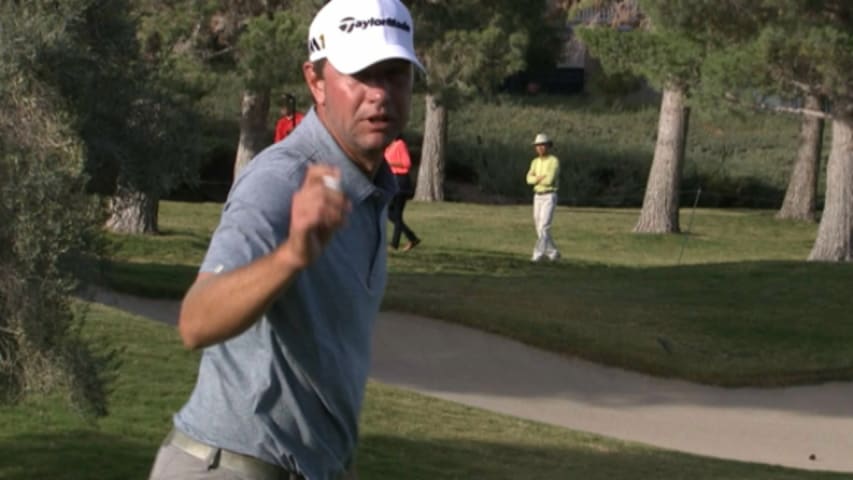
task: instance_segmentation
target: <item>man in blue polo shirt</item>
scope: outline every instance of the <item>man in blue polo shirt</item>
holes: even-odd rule
[[[414,65],[423,69],[413,50],[413,22],[407,9],[397,0],[332,0],[315,16],[309,31],[309,59],[302,68],[315,105],[291,136],[260,153],[235,180],[197,279],[183,300],[178,327],[187,348],[204,348],[197,383],[187,403],[174,417],[174,428],[164,441],[151,472],[151,479],[298,479],[321,480],[354,477],[352,466],[358,435],[358,422],[370,361],[371,336],[386,282],[386,208],[397,187],[383,156],[385,147],[402,131],[409,117]]]

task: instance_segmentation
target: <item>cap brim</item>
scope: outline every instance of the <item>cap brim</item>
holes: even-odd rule
[[[386,60],[395,59],[407,60],[423,72],[425,72],[425,68],[411,51],[403,46],[390,44],[377,48],[372,48],[370,52],[366,55],[352,54],[343,54],[335,55],[330,52],[327,56],[329,62],[340,72],[346,74],[353,74],[363,70],[375,64]]]

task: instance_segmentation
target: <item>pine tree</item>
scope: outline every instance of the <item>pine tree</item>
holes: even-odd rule
[[[109,197],[109,214],[106,224],[110,230],[120,233],[153,233],[157,231],[157,209],[159,198],[181,179],[192,177],[197,169],[195,147],[198,143],[192,113],[161,85],[155,71],[142,60],[136,39],[137,27],[127,0],[116,0],[109,4],[90,0],[62,21],[66,44],[45,49],[32,67],[34,77],[56,89],[72,110],[74,125],[86,147],[85,172],[90,176],[89,191]],[[57,4],[70,9],[71,0]]]
[[[723,0],[711,2],[690,2],[671,0],[659,3],[670,7],[666,20],[671,27],[691,36],[703,35],[718,45],[709,55],[704,68],[703,85],[708,89],[716,89],[720,95],[743,104],[754,103],[756,96],[774,95],[789,101],[799,98],[825,99],[829,106],[829,112],[809,105],[802,107],[773,107],[779,110],[832,120],[832,143],[827,170],[826,196],[817,237],[809,259],[826,261],[848,261],[853,259],[853,78],[850,73],[853,69],[853,3],[843,0]]]
[[[626,31],[605,27],[590,27],[578,29],[578,34],[593,55],[599,59],[606,70],[613,72],[628,72],[645,77],[662,91],[662,100],[655,151],[647,184],[641,214],[633,231],[640,233],[674,233],[680,231],[679,219],[680,189],[689,117],[688,98],[698,83],[705,51],[702,44],[671,29],[662,17],[660,1],[647,0],[640,3],[643,13],[648,16],[642,23],[642,28]]]
[[[73,55],[77,37],[74,26],[95,7],[93,0],[64,0],[55,2],[0,2],[0,131],[0,402],[14,402],[31,395],[50,393],[69,399],[72,405],[86,412],[101,414],[106,412],[106,378],[109,356],[98,355],[79,333],[80,319],[73,310],[71,296],[98,253],[100,212],[97,202],[84,190],[88,179],[84,173],[87,149],[78,129],[78,114],[59,88],[44,78],[43,70],[55,54]]]
[[[818,184],[818,177],[820,168],[825,122],[823,118],[802,114],[801,124],[799,137],[800,143],[790,176],[783,203],[776,215],[778,219],[794,220],[814,222],[816,218],[816,204]],[[823,111],[823,102],[820,97],[810,94],[805,94],[803,107],[808,110]]]
[[[301,66],[305,59],[305,43],[308,21],[299,19],[289,11],[279,11],[264,15],[257,15],[247,21],[245,30],[238,41],[238,70],[244,80],[245,87],[242,98],[241,107],[240,137],[234,171],[235,175],[264,147],[270,143],[266,127],[270,104],[270,93],[273,88],[283,83],[292,83],[302,78]]]
[[[141,33],[147,56],[154,57],[177,72],[174,77],[186,83],[182,88],[194,87],[201,98],[210,91],[211,85],[228,78],[237,78],[242,87],[241,98],[240,130],[234,167],[235,174],[272,141],[267,130],[271,91],[283,84],[300,82],[302,78],[301,66],[306,57],[305,44],[308,26],[313,15],[323,4],[322,0],[182,0],[175,1],[154,0],[133,0],[144,21]]]
[[[413,0],[404,2],[410,6],[415,24],[416,47],[426,68],[425,129],[415,195],[417,201],[442,201],[444,197],[444,170],[449,112],[475,96],[486,97],[493,93],[507,76],[524,68],[524,59],[530,44],[531,32],[547,30],[548,26],[543,23],[543,14],[546,10],[544,0],[537,0],[528,2],[469,0],[439,1],[432,0]],[[541,40],[547,43],[547,35]]]

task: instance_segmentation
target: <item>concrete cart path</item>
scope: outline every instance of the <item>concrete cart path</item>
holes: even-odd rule
[[[512,340],[444,322],[406,314],[383,312],[378,319],[371,376],[375,380],[440,398],[540,422],[700,455],[807,469],[853,472],[853,383],[832,383],[816,386],[769,389],[748,388],[726,389],[652,377],[540,351]],[[95,301],[168,323],[175,324],[179,305],[177,301],[152,300],[99,290],[95,295]]]

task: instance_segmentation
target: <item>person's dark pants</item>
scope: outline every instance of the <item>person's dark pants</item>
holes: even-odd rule
[[[403,212],[408,198],[404,195],[396,195],[392,200],[389,206],[389,220],[393,223],[394,227],[390,246],[395,249],[399,249],[401,234],[405,235],[409,242],[414,243],[420,242],[417,236],[406,224],[403,219]]]

